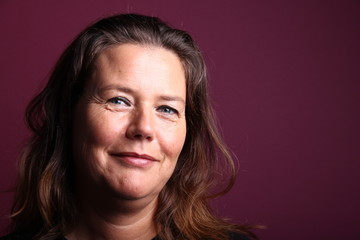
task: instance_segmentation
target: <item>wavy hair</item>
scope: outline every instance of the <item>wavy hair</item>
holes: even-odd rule
[[[74,166],[71,146],[72,120],[74,107],[82,93],[86,80],[91,72],[94,59],[106,49],[112,46],[127,43],[156,46],[171,50],[179,56],[184,67],[186,76],[186,112],[187,134],[184,146],[173,174],[159,195],[158,208],[154,220],[157,224],[159,235],[163,240],[178,239],[227,239],[229,233],[235,231],[254,237],[248,226],[230,224],[219,218],[213,213],[208,204],[209,199],[226,193],[232,186],[235,180],[236,171],[232,157],[219,133],[209,99],[205,64],[202,55],[190,35],[183,31],[172,28],[157,18],[133,14],[121,14],[102,19],[81,32],[63,53],[57,63],[45,87],[29,104],[26,111],[26,119],[32,135],[19,160],[19,177],[12,214],[14,232],[32,232],[40,239],[54,239],[70,231],[76,220],[77,212],[73,196],[73,186]]]

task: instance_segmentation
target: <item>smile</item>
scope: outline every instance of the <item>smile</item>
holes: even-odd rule
[[[158,162],[159,161],[155,158],[151,156],[144,154],[140,154],[132,152],[121,152],[119,153],[112,154],[110,155],[114,156],[121,161],[124,165],[134,167],[147,167],[151,166],[154,162]]]

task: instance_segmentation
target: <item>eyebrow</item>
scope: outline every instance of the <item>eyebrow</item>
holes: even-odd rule
[[[99,91],[101,92],[114,90],[127,93],[132,93],[136,92],[132,89],[127,87],[123,87],[116,85],[108,85],[110,86],[101,87]],[[171,101],[180,102],[184,104],[185,104],[185,100],[182,97],[178,96],[162,95],[158,97],[160,98],[159,99],[166,101]]]
[[[181,97],[175,96],[169,96],[163,95],[159,97],[161,98],[159,99],[166,101],[177,101],[182,103],[185,104],[185,100]]]
[[[127,93],[132,93],[134,92],[131,88],[123,87],[115,85],[107,85],[109,86],[102,87],[98,90],[101,92],[113,90],[119,91]]]

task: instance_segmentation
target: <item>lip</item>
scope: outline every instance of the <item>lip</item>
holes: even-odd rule
[[[118,153],[114,153],[110,155],[114,156],[118,159],[124,164],[128,166],[137,167],[147,167],[151,166],[154,162],[158,162],[159,161],[155,158],[149,155],[145,154],[141,154],[134,152],[122,152]]]

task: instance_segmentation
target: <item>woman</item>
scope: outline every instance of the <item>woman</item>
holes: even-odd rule
[[[217,130],[208,97],[205,66],[200,52],[190,36],[185,32],[170,27],[157,18],[131,14],[124,14],[103,19],[83,31],[62,54],[44,90],[32,100],[27,109],[27,122],[33,134],[20,160],[20,175],[12,215],[14,233],[4,239],[188,239],[246,239],[255,238],[247,226],[232,225],[214,216],[207,204],[209,199],[227,192],[234,182],[235,172],[233,161]],[[227,173],[231,176],[225,185],[220,184]],[[213,187],[223,185],[223,189]]]

